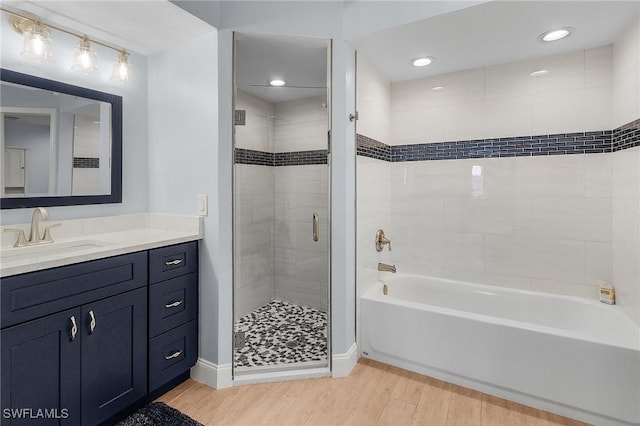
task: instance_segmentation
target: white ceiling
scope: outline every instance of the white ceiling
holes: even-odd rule
[[[91,38],[145,55],[152,55],[169,49],[182,43],[215,30],[215,28],[166,0],[118,1],[85,0],[81,1],[3,1],[3,6],[15,10],[25,11],[35,15],[47,22],[78,32],[88,34]]]
[[[417,79],[445,73],[563,53],[611,44],[639,16],[640,2],[636,1],[495,1],[349,40],[358,51],[391,82]],[[540,34],[550,29],[567,26],[575,27],[576,31],[566,39],[551,43],[543,43],[537,39]],[[423,55],[435,57],[435,62],[427,67],[417,68],[410,65],[410,59]]]

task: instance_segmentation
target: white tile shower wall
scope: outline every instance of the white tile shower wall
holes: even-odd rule
[[[611,129],[612,111],[611,99],[612,85],[612,50],[611,45],[568,54],[549,56],[533,60],[492,66],[446,74],[423,79],[395,83],[391,84],[391,140],[387,143],[394,145],[515,136],[607,130]],[[532,78],[529,73],[541,69],[549,70],[548,74]]]
[[[373,67],[369,63],[362,54],[357,56],[357,69],[358,73],[357,86],[357,106],[359,117],[357,124],[357,133],[388,144],[391,136],[391,128],[390,124],[391,116],[391,84]]]
[[[327,149],[328,113],[326,102],[326,97],[315,96],[309,98],[277,103],[274,107],[274,147],[272,152],[285,152]]]
[[[625,312],[636,324],[640,325],[640,147],[613,152],[613,204],[612,208],[613,224],[613,281],[617,294],[617,302]],[[613,84],[614,126],[619,126],[640,118],[640,19],[627,30],[613,46]]]
[[[328,219],[329,215],[328,202],[328,165],[303,165],[301,166],[290,166],[272,167],[275,179],[275,298],[281,300],[326,311],[328,299]],[[319,241],[313,241],[313,213],[318,213],[320,226]]]
[[[640,19],[624,32],[624,33],[613,45],[613,127],[618,127],[640,118]]]
[[[235,283],[235,292],[234,321],[254,310],[272,301],[274,296],[274,255],[275,251],[274,236],[275,205],[274,198],[274,167],[255,165],[235,164],[235,202],[234,207],[235,225]]]
[[[269,152],[273,152],[274,124],[273,126],[274,104],[256,97],[238,89],[236,99],[236,110],[246,110],[246,124],[243,126],[235,126],[236,136],[236,147],[241,148]]]
[[[357,291],[358,299],[379,280],[379,273],[377,269],[377,262],[392,263],[394,251],[390,252],[385,248],[383,252],[376,252],[374,242],[377,229],[383,229],[386,235],[392,242],[393,251],[397,243],[396,234],[392,226],[391,215],[392,204],[390,199],[391,189],[391,163],[358,155],[357,162],[357,179],[358,183],[357,198],[358,213],[357,220]]]
[[[394,241],[393,259],[400,270],[476,282],[595,298],[600,282],[611,280],[611,157],[607,154],[579,155],[391,163],[391,219]]]
[[[374,245],[376,229],[383,229],[394,247],[396,243],[391,221],[391,163],[358,155],[357,160],[357,299],[377,282],[381,274],[377,270],[377,262],[392,263],[392,253],[386,249],[382,252],[377,252]],[[356,122],[357,133],[386,144],[390,144],[391,130],[391,83],[382,76],[366,59],[363,55],[357,55],[357,107],[360,119]]]

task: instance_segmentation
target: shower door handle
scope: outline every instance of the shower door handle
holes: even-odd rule
[[[318,215],[319,214],[315,213],[313,215],[313,231],[312,229],[313,237],[313,241],[317,242],[318,241],[319,225],[319,220]]]

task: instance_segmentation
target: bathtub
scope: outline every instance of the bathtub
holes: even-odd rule
[[[640,425],[640,329],[616,307],[603,304],[598,301],[411,275],[399,275],[377,284],[361,297],[360,304],[360,322],[362,353],[365,357],[471,388],[500,397],[598,425]],[[383,283],[387,283],[388,295],[383,294]]]

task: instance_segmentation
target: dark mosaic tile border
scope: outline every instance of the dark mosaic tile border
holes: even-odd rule
[[[512,137],[417,144],[391,146],[359,134],[357,136],[357,154],[363,156],[391,162],[420,161],[479,158],[494,158],[528,156],[564,155],[575,154],[607,153],[640,146],[640,119],[613,130]]]
[[[635,147],[640,146],[640,119],[639,119],[622,126],[613,131],[613,137],[612,146],[614,152]]]
[[[239,164],[246,164],[270,166],[283,166],[327,164],[327,150],[313,150],[305,151],[283,152],[271,153],[267,152],[240,148],[236,148],[234,154],[234,163]]]
[[[392,161],[392,147],[383,143],[360,134],[356,134],[357,151],[357,155],[368,157],[385,161]]]
[[[73,160],[73,168],[99,168],[99,164],[100,160],[99,158],[81,157],[74,157]]]

